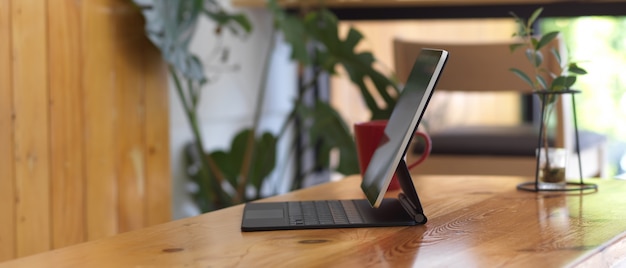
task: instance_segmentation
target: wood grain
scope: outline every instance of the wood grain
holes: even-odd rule
[[[159,53],[152,48],[144,36],[141,15],[128,0],[110,0],[75,1],[0,0],[0,106],[0,261],[67,246],[169,220],[171,216],[168,138],[169,129],[167,99],[167,79]],[[146,90],[148,83],[157,93],[149,99],[150,115],[146,114]],[[146,48],[151,48],[150,61],[145,60]],[[148,171],[152,176],[149,183],[145,183]],[[148,199],[157,203],[147,205]]]
[[[15,258],[15,202],[14,169],[13,102],[13,95],[11,55],[11,0],[0,0],[0,40],[4,40],[0,44],[0,227],[0,257],[0,262],[10,259]]]
[[[601,190],[594,193],[537,193],[517,191],[514,186],[530,179],[522,177],[476,176],[415,176],[414,180],[429,220],[425,225],[409,227],[366,228],[256,232],[244,233],[240,231],[243,205],[236,206],[202,215],[158,225],[104,239],[2,264],[1,268],[35,266],[44,264],[67,267],[170,266],[233,267],[411,267],[448,267],[452,266],[475,267],[554,267],[583,265],[601,260],[621,260],[626,229],[623,193],[626,189],[626,181],[610,180],[593,180]],[[364,198],[359,189],[360,178],[355,176],[335,183],[330,183],[262,200],[269,201]]]
[[[115,140],[119,143],[116,154],[118,200],[119,206],[118,231],[123,232],[143,227],[145,174],[144,170],[145,166],[144,133],[144,119],[145,115],[143,67],[143,51],[145,47],[142,20],[138,12],[129,1],[121,0],[111,1],[111,13],[114,24],[115,53],[112,54],[116,73],[114,86],[117,102],[117,118],[114,136],[123,137]]]
[[[83,108],[85,115],[85,169],[87,208],[87,235],[89,240],[112,235],[118,232],[118,207],[116,162],[117,154],[116,148],[118,137],[116,123],[118,116],[116,109],[115,66],[112,55],[116,53],[113,45],[114,31],[114,24],[113,17],[109,15],[112,9],[110,0],[82,1],[81,19],[83,26],[82,34],[84,50],[83,55],[84,66],[83,70],[84,96]]]
[[[145,157],[145,207],[144,224],[151,225],[167,222],[171,219],[171,202],[172,198],[170,173],[171,175],[170,163],[169,134],[169,117],[167,111],[169,111],[168,92],[166,85],[168,85],[166,66],[160,56],[160,52],[154,47],[150,45],[146,45],[143,52],[144,53],[145,83],[145,107],[146,111],[145,122],[146,126],[145,137],[145,146],[147,150]]]
[[[15,118],[14,125],[15,155],[16,219],[17,256],[23,256],[48,250],[51,246],[50,217],[50,207],[48,203],[50,193],[48,132],[49,132],[48,112],[47,61],[46,47],[47,43],[46,26],[46,5],[38,1],[12,1],[12,9],[13,91]]]
[[[83,96],[81,50],[81,16],[79,2],[68,0],[62,0],[49,4],[47,13],[49,38],[48,52],[49,58],[48,64],[50,99],[50,143],[51,164],[50,169],[52,221],[52,248],[59,248],[85,241],[86,235],[85,218],[84,165],[83,104]]]

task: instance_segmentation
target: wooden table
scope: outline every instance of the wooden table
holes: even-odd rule
[[[412,266],[433,267],[452,266],[475,267],[519,266],[530,267],[557,267],[582,264],[589,267],[596,267],[620,261],[626,257],[626,181],[598,180],[599,191],[587,194],[537,193],[517,191],[514,186],[527,179],[513,177],[420,176],[414,180],[429,220],[426,225],[409,227],[336,229],[258,232],[242,233],[240,227],[243,205],[236,206],[191,218],[184,219],[3,263],[0,267],[116,267],[140,266],[245,267],[404,267]],[[263,200],[264,201],[363,197],[358,187],[361,178],[354,176],[338,182],[326,184]]]

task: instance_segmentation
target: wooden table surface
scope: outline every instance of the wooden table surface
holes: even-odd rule
[[[429,220],[426,225],[409,227],[335,229],[257,232],[243,233],[240,229],[243,205],[236,206],[195,217],[175,221],[3,263],[0,267],[116,267],[138,266],[263,267],[405,267],[411,266],[434,267],[450,266],[477,267],[519,266],[528,267],[551,267],[574,266],[599,267],[621,261],[626,255],[626,181],[612,180],[598,180],[599,191],[587,194],[571,193],[535,193],[516,190],[515,185],[529,179],[515,177],[417,176],[414,180]],[[261,201],[320,199],[346,199],[363,197],[358,186],[360,178],[354,175],[339,182],[325,184]]]

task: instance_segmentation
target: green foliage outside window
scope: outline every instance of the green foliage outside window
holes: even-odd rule
[[[576,89],[583,91],[577,98],[577,116],[580,128],[590,130],[607,135],[609,139],[610,161],[609,174],[611,178],[618,170],[618,162],[622,155],[624,146],[617,145],[626,143],[626,94],[626,78],[623,74],[623,70],[626,70],[626,30],[626,17],[581,17],[577,18],[546,18],[541,21],[541,32],[559,31],[563,33],[571,58],[575,58],[584,65],[589,74],[578,78]]]

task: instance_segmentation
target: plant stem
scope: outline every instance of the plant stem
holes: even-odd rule
[[[549,154],[549,144],[548,133],[547,129],[550,117],[552,106],[545,98],[549,96],[544,95],[542,101],[542,105],[544,105],[544,109],[547,110],[544,114],[544,118],[541,119],[543,126],[541,134],[543,138],[543,146],[545,159],[544,171],[543,176],[545,177],[551,169],[551,166]]]
[[[269,43],[264,62],[264,67],[262,70],[261,80],[259,84],[259,92],[256,105],[251,133],[248,137],[245,154],[244,154],[240,177],[237,190],[238,196],[241,200],[247,201],[245,193],[246,187],[250,174],[250,170],[252,163],[252,159],[255,153],[255,142],[256,134],[260,120],[261,115],[267,89],[267,81],[270,68],[270,57],[272,49],[275,47],[275,28],[272,27],[272,31],[270,35],[270,43]],[[257,196],[261,189],[257,189]]]
[[[219,169],[211,169],[211,164],[213,164],[214,168],[217,167],[210,155],[205,155],[203,142],[198,123],[196,104],[193,99],[187,99],[178,74],[173,66],[169,65],[169,71],[174,80],[176,90],[182,103],[193,134],[195,147],[200,159],[199,182],[199,187],[200,195],[208,198],[211,204],[215,205],[216,208],[222,207],[228,205],[229,203],[225,193],[221,189],[221,183],[223,176],[219,171]],[[203,212],[212,210],[215,208],[209,207],[201,208]],[[216,181],[211,180],[211,171],[214,171],[212,175],[215,175]],[[189,92],[194,89],[188,88]],[[187,86],[191,86],[190,82]]]

